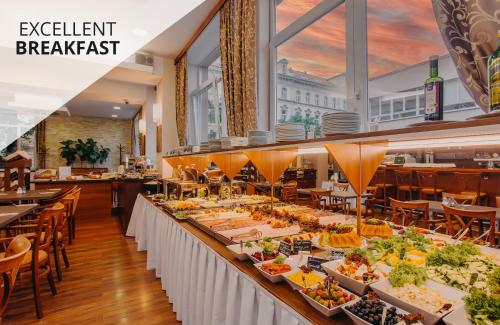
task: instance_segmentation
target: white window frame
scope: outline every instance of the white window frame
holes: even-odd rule
[[[324,0],[308,11],[278,33],[276,33],[276,5],[275,0],[271,0],[269,4],[269,90],[269,129],[272,130],[276,122],[277,112],[277,69],[277,47],[279,46],[345,2],[346,8],[346,24],[345,28],[346,34],[346,100],[347,110],[359,112],[362,122],[361,129],[365,131],[367,127],[368,111],[368,78],[367,55],[367,17],[366,12],[367,4],[366,0]]]

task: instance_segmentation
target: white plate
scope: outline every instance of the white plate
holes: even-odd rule
[[[292,269],[292,271],[282,274],[283,277],[288,284],[295,290],[301,290],[305,287],[301,284],[296,283],[288,278],[289,275],[293,274],[299,270],[296,268],[294,269]],[[323,279],[327,276],[326,275],[317,271],[313,270],[312,272],[318,275]],[[313,287],[317,284],[315,284],[310,287]]]
[[[336,314],[342,310],[342,306],[343,306],[349,303],[349,302],[330,308],[326,307],[310,297],[304,293],[303,293],[301,289],[299,292],[307,301],[310,305],[324,315],[328,317],[330,317]],[[344,291],[349,294],[353,294],[351,292],[343,288],[340,288]],[[355,294],[354,296],[356,297],[353,301],[354,301],[358,298]]]
[[[372,324],[360,318],[356,315],[346,309],[347,306],[353,305],[357,303],[361,298],[361,297],[358,298],[353,300],[342,305],[341,308],[351,319],[355,324],[360,325],[370,325]],[[395,306],[394,307],[396,307],[396,313],[401,315],[405,315],[409,313],[408,312]],[[391,304],[381,299],[380,300],[386,304],[387,308],[393,307]]]
[[[467,314],[465,305],[461,305],[454,310],[443,318],[443,321],[448,325],[472,325],[471,321],[467,318],[468,314]]]
[[[270,261],[259,262],[254,264],[254,265],[261,274],[267,279],[273,283],[277,283],[281,281],[283,281],[283,274],[289,273],[287,272],[275,275],[272,275],[262,270],[261,266],[266,263],[271,263],[274,261],[272,260],[268,260]],[[293,257],[290,257],[286,258],[283,264],[287,264],[291,266],[292,271],[296,265],[296,261]]]
[[[370,284],[365,284],[364,282],[356,280],[340,273],[337,270],[338,264],[344,263],[344,259],[326,262],[321,265],[324,270],[329,274],[327,275],[333,276],[340,284],[342,286],[350,290],[358,295],[364,295],[368,291]],[[376,267],[382,271],[387,273],[390,271],[390,267],[377,263]],[[383,279],[382,277],[381,279],[371,282],[373,283],[377,282]]]
[[[441,295],[446,298],[457,302],[448,311],[442,314],[434,314],[426,311],[412,304],[394,296],[387,290],[392,286],[387,278],[370,285],[373,291],[383,300],[414,314],[419,313],[424,317],[424,325],[431,325],[435,324],[443,317],[455,309],[463,305],[462,298],[467,294],[464,292],[456,289],[436,282],[431,280],[426,280],[425,286],[438,290]]]

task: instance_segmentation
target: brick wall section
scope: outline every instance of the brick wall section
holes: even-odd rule
[[[68,139],[75,140],[79,138],[85,141],[86,138],[93,138],[100,145],[110,148],[108,159],[102,166],[96,163],[96,167],[107,167],[115,170],[119,164],[119,150],[117,146],[121,144],[125,146],[125,153],[129,153],[131,146],[131,136],[132,120],[104,118],[78,117],[61,117],[53,116],[46,119],[46,146],[47,150],[46,163],[46,168],[55,168],[65,165],[65,160],[60,157],[59,153],[60,141]],[[77,157],[73,167],[80,167],[80,163]]]

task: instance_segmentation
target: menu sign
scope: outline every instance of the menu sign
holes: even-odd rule
[[[321,264],[328,262],[328,261],[329,260],[320,258],[310,256],[308,257],[307,266],[317,271],[322,272],[326,272],[322,269]]]
[[[337,250],[333,250],[335,251],[332,251],[331,255],[331,259],[333,260],[337,260],[342,259],[346,256],[345,255],[344,251]]]
[[[291,244],[281,241],[278,250],[279,252],[288,257],[288,256],[292,255],[292,248]]]
[[[312,249],[312,242],[309,240],[294,240],[293,245],[293,250],[294,254],[298,254],[299,251],[305,251],[310,252]]]

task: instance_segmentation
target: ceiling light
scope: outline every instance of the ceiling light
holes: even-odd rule
[[[327,149],[324,147],[311,147],[307,148],[299,148],[298,150],[298,154],[300,155],[311,154],[315,154],[328,153]]]
[[[122,108],[119,106],[113,106],[113,109],[115,110],[119,110]]]
[[[115,114],[114,114],[112,115],[111,116],[111,117],[116,118],[119,116]]]
[[[464,136],[459,136],[455,137],[417,140],[399,141],[390,141],[388,145],[388,150],[414,149],[437,148],[464,147],[477,146],[496,145],[500,145],[500,134],[492,134],[488,135]]]

